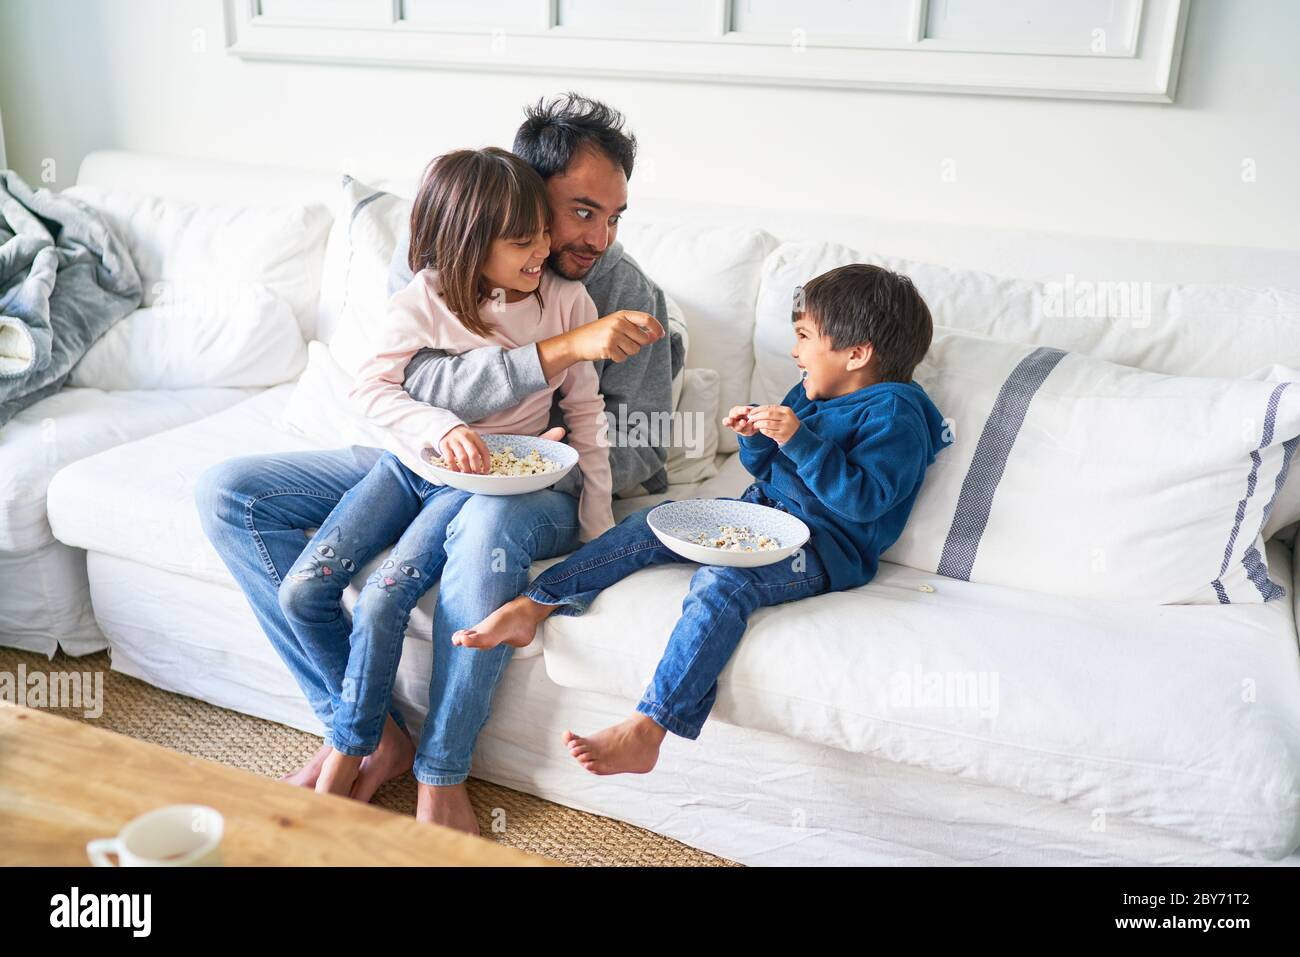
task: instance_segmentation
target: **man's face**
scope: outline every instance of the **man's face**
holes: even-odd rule
[[[550,228],[551,254],[548,261],[553,270],[568,279],[578,280],[585,276],[616,238],[619,220],[627,205],[627,179],[621,167],[598,150],[582,148],[573,158],[565,170],[552,176],[546,185],[552,213]]]

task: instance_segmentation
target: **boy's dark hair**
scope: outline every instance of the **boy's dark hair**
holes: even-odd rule
[[[584,148],[595,148],[623,169],[625,176],[631,179],[637,144],[634,135],[623,130],[624,118],[618,111],[598,101],[572,92],[548,100],[544,98],[525,110],[525,119],[518,130],[513,143],[513,152],[534,168],[544,180],[564,171],[578,151]]]
[[[867,343],[873,346],[876,371],[882,381],[910,382],[915,369],[929,349],[933,331],[932,317],[927,305],[909,277],[880,267],[863,264],[850,264],[825,272],[795,290],[792,322],[806,315],[836,351]]]

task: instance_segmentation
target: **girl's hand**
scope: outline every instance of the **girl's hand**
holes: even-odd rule
[[[618,363],[637,353],[641,348],[662,338],[665,332],[653,315],[639,311],[621,310],[578,327],[567,333],[578,359],[589,360],[605,359]]]
[[[490,452],[480,436],[466,425],[461,425],[449,431],[442,439],[441,444],[443,454],[442,459],[448,469],[459,472],[485,474],[490,470],[491,457]]]
[[[748,423],[759,432],[775,441],[779,444],[783,444],[790,439],[800,426],[800,420],[789,406],[765,405],[749,410]]]
[[[722,424],[743,437],[749,437],[755,434],[756,428],[750,423],[748,415],[756,407],[744,405],[732,407]]]

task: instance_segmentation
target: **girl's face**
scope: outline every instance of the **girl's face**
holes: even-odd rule
[[[533,293],[539,286],[543,266],[550,252],[549,230],[544,225],[534,236],[519,238],[499,237],[493,240],[481,271],[480,281],[484,292],[489,299],[499,297],[497,290],[501,290],[507,302],[518,301]]]

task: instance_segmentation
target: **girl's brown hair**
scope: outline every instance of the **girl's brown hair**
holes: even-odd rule
[[[412,208],[408,262],[413,274],[429,267],[437,268],[441,294],[446,304],[468,330],[484,337],[492,330],[479,314],[479,305],[490,294],[480,286],[480,275],[495,238],[530,239],[548,222],[549,210],[544,182],[534,170],[515,155],[496,146],[477,150],[458,150],[436,157],[428,166]],[[534,294],[541,303],[540,287]]]

